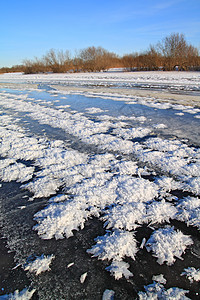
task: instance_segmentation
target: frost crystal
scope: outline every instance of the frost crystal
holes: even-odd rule
[[[82,274],[80,278],[80,282],[83,284],[87,276],[87,272],[86,272]]]
[[[152,280],[163,284],[166,284],[167,280],[164,278],[163,274],[159,274],[161,275],[154,275],[152,278]]]
[[[35,273],[37,275],[38,275],[43,272],[48,271],[50,271],[50,267],[49,267],[52,261],[55,257],[54,255],[50,255],[46,256],[45,255],[41,255],[41,256],[36,258],[33,262],[27,263],[29,264],[25,266],[25,271],[27,271]]]
[[[106,289],[103,294],[102,299],[103,300],[114,300],[114,296],[115,292],[112,290],[110,290]]]
[[[0,296],[0,299],[5,300],[27,300],[31,299],[36,290],[34,289],[33,289],[29,291],[29,290],[25,288],[24,290],[23,288],[23,290],[19,292],[19,290],[17,290],[12,294],[4,295]]]
[[[38,234],[44,239],[50,239],[54,237],[57,239],[61,239],[65,236],[68,238],[73,235],[73,230],[77,230],[84,227],[85,219],[86,221],[91,214],[91,212],[86,209],[87,207],[84,201],[82,202],[78,197],[73,201],[69,201],[62,203],[52,203],[48,206],[42,210],[35,214],[35,220],[37,220],[38,224],[34,226],[34,229],[38,231]]]
[[[110,266],[107,267],[106,270],[110,271],[111,275],[113,275],[117,280],[121,278],[122,278],[123,275],[126,279],[130,279],[128,278],[134,275],[127,269],[130,267],[128,263],[121,261],[113,261]]]
[[[153,255],[158,258],[157,263],[162,264],[166,261],[167,265],[171,265],[176,261],[175,257],[182,259],[181,256],[185,251],[186,247],[191,245],[193,242],[191,238],[189,236],[185,235],[180,231],[176,231],[175,232],[174,227],[167,227],[163,229],[162,228],[155,231],[154,232],[149,239],[146,244],[147,251],[151,251],[155,254]]]
[[[196,269],[193,267],[187,267],[189,268],[183,270],[186,271],[181,274],[182,275],[186,275],[186,276],[192,284],[193,281],[200,281],[200,269]]]
[[[121,206],[122,205],[118,205],[107,211],[106,212],[105,216],[102,217],[102,219],[107,222],[105,222],[105,226],[108,228],[121,229],[125,229],[129,231],[136,228],[145,221],[146,213],[146,207],[144,203],[133,202],[133,203]]]
[[[200,199],[198,198],[192,197],[188,197],[179,201],[178,205],[177,206],[178,211],[177,215],[177,219],[181,221],[185,221],[188,226],[194,226],[198,228],[200,231]]]
[[[136,241],[134,237],[133,233],[124,231],[117,230],[112,233],[113,234],[108,233],[95,239],[96,241],[96,245],[94,245],[91,249],[87,250],[88,253],[93,254],[93,257],[97,257],[102,260],[108,259],[109,260],[117,260],[119,261],[126,256],[130,257],[135,260],[135,255],[137,251],[136,245]]]
[[[160,202],[154,202],[148,206],[147,211],[147,216],[146,216],[148,220],[151,224],[156,223],[170,222],[169,221],[170,219],[174,219],[177,212],[176,208],[170,203],[166,202],[163,200]]]
[[[20,163],[14,163],[16,164],[9,165],[6,167],[0,170],[0,177],[2,181],[9,182],[15,180],[18,182],[24,182],[29,180],[32,178],[34,170],[34,167],[26,167],[24,164]],[[8,161],[7,159],[6,161]]]
[[[146,292],[138,292],[139,300],[151,300],[149,299],[156,300],[188,300],[191,298],[189,298],[184,295],[190,291],[185,290],[175,287],[170,288],[166,290],[162,284],[153,282],[154,283],[144,287]]]
[[[108,233],[105,235],[97,238],[96,241],[97,243],[90,249],[86,251],[94,256],[92,257],[97,257],[102,260],[108,259],[109,260],[113,260],[112,264],[106,269],[110,271],[113,276],[117,279],[121,278],[123,274],[127,278],[133,275],[128,269],[129,265],[121,260],[126,256],[135,259],[136,251],[137,253],[136,242],[133,233],[124,231],[117,230],[112,233]]]

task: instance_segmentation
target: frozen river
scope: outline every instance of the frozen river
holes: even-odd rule
[[[200,100],[199,96],[200,82],[198,73],[148,73],[131,73],[48,75],[25,76],[18,74],[0,76],[0,217],[0,254],[2,258],[0,264],[0,294],[4,299],[24,293],[26,299],[108,299],[148,299],[158,294],[165,299],[199,299],[200,217]]]

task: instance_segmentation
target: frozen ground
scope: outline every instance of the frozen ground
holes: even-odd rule
[[[10,74],[0,75],[0,164],[1,193],[0,202],[1,250],[0,255],[5,258],[1,263],[0,278],[1,282],[0,299],[18,299],[22,294],[28,299],[114,299],[199,299],[200,217],[200,125],[200,73],[171,73],[157,72],[135,73],[109,73],[81,74],[34,75]]]

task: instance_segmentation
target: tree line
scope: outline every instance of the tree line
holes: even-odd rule
[[[101,47],[89,47],[78,51],[74,57],[71,56],[69,51],[57,50],[51,49],[41,58],[35,58],[32,60],[25,59],[22,65],[5,68],[0,69],[0,72],[24,72],[25,74],[53,72],[53,73],[76,72],[96,72],[105,71],[111,68],[123,68],[129,71],[141,71],[164,70],[169,71],[176,70],[200,70],[200,57],[198,49],[187,42],[183,34],[173,33],[166,37],[155,45],[150,45],[149,49],[141,53],[133,53],[120,56]]]

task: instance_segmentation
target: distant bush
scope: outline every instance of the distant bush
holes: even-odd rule
[[[198,49],[187,43],[183,34],[173,33],[165,38],[155,46],[150,46],[149,50],[143,53],[137,54],[139,53],[129,54],[122,57],[122,61],[124,66],[127,70],[158,70],[160,69],[170,71],[177,69],[180,70],[200,70],[200,58],[199,54]]]
[[[6,67],[0,68],[0,73],[4,73],[19,72],[24,72],[24,65],[17,65],[10,67]]]
[[[183,34],[176,33],[172,33],[154,46],[150,45],[149,50],[139,53],[131,53],[120,57],[113,53],[101,47],[96,47],[92,46],[81,50],[76,53],[75,57],[72,58],[69,51],[57,50],[51,49],[40,59],[36,58],[32,60],[24,60],[22,66],[14,66],[11,68],[1,68],[0,73],[11,72],[23,72],[26,74],[51,72],[55,73],[76,72],[96,72],[105,71],[111,68],[123,67],[128,71],[136,71],[165,70],[169,71],[174,70],[200,70],[200,58],[198,49],[187,43]]]

